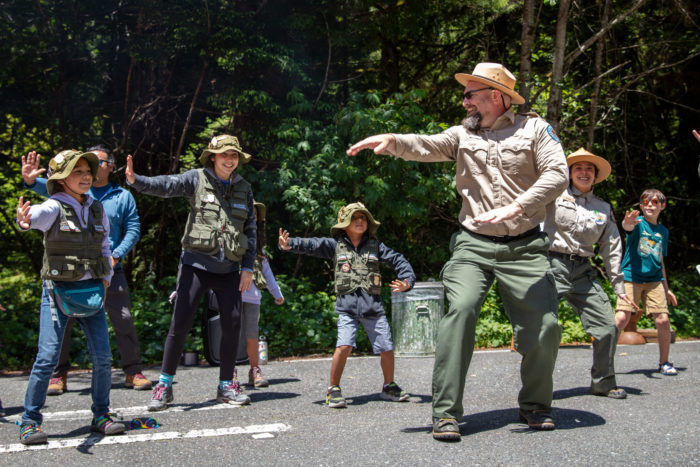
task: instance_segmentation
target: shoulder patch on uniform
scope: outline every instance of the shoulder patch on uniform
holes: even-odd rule
[[[561,141],[558,137],[555,131],[551,125],[548,125],[547,128],[547,132],[553,140],[557,142],[557,143],[561,143]]]

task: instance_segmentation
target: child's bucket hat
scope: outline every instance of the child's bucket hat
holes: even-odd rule
[[[380,223],[374,219],[372,215],[366,207],[360,202],[355,202],[341,208],[338,213],[337,220],[337,224],[331,228],[331,236],[335,236],[339,234],[350,225],[353,214],[357,212],[361,212],[364,213],[368,221],[368,230],[370,235],[374,235],[377,229],[380,225]]]
[[[263,222],[266,220],[266,207],[263,203],[255,201],[254,202],[254,208],[257,209],[258,215],[258,221]]]
[[[465,86],[471,81],[475,81],[502,92],[511,97],[513,104],[523,104],[525,99],[514,91],[516,80],[515,76],[505,67],[501,64],[484,62],[476,65],[472,74],[458,73],[454,75],[455,79],[461,84]]]
[[[60,152],[49,161],[48,177],[46,186],[48,194],[51,195],[55,192],[55,181],[67,178],[75,167],[81,158],[85,158],[89,165],[93,177],[93,181],[96,180],[97,172],[99,165],[99,160],[96,154],[89,152],[82,152],[72,149],[66,150]]]
[[[220,135],[212,138],[207,148],[202,153],[200,157],[200,163],[205,167],[210,167],[213,165],[210,159],[210,156],[216,154],[223,153],[229,150],[233,150],[239,153],[239,163],[244,164],[249,162],[252,156],[244,152],[243,151],[237,137],[229,135]]]
[[[567,163],[569,167],[578,162],[590,162],[599,170],[593,184],[596,184],[602,182],[611,174],[611,165],[607,160],[599,156],[593,154],[587,151],[583,148],[579,148],[578,150],[568,156],[567,157]]]

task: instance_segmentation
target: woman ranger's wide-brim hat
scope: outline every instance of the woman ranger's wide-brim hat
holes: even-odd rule
[[[210,156],[216,154],[223,153],[229,150],[233,150],[239,153],[239,163],[244,164],[249,162],[252,156],[244,152],[243,151],[237,137],[229,135],[220,135],[212,138],[207,148],[202,153],[200,156],[200,163],[206,167],[210,167],[213,165],[210,159]]]
[[[83,152],[72,150],[65,150],[60,152],[49,161],[49,168],[46,188],[49,195],[54,194],[56,181],[65,179],[69,176],[81,158],[85,158],[89,165],[94,182],[96,179],[99,162],[97,155],[91,152]]]
[[[254,208],[257,209],[258,216],[257,220],[263,223],[266,219],[266,207],[263,203],[255,201],[254,202]]]
[[[364,213],[368,221],[368,229],[370,234],[374,235],[380,225],[380,223],[374,219],[372,215],[366,207],[360,202],[355,202],[341,208],[338,213],[337,222],[331,229],[331,236],[335,236],[339,234],[351,224],[353,213],[360,212]]]
[[[578,162],[588,162],[593,164],[598,169],[594,184],[604,181],[611,173],[611,165],[607,160],[599,156],[593,154],[587,151],[583,148],[579,148],[578,150],[568,156],[567,157],[567,163],[569,167]]]
[[[476,65],[472,74],[460,73],[454,75],[455,79],[465,87],[471,81],[475,81],[481,83],[498,90],[511,97],[513,104],[523,104],[526,100],[514,91],[516,80],[515,76],[501,64],[484,62]]]

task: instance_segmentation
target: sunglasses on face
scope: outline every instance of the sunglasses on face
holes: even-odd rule
[[[110,166],[114,165],[114,160],[110,159],[106,159],[104,160],[100,159],[99,162],[99,166],[107,165]]]
[[[654,206],[656,206],[660,204],[659,200],[655,198],[649,199],[648,198],[643,200],[643,205],[646,206],[650,204]]]
[[[474,94],[480,91],[487,90],[492,90],[495,88],[489,87],[485,87],[483,88],[469,91],[465,91],[463,94],[463,98],[469,100],[471,100]]]

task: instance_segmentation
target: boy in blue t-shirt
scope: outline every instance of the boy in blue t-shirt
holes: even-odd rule
[[[652,315],[658,332],[658,340],[660,357],[659,370],[663,375],[676,375],[677,371],[669,360],[669,354],[671,335],[667,302],[677,306],[677,299],[669,287],[663,259],[667,254],[667,249],[669,233],[667,228],[658,223],[658,217],[666,206],[665,196],[658,189],[646,189],[640,197],[640,205],[643,217],[638,210],[627,212],[621,226],[628,232],[623,260],[621,268],[624,275],[625,291],[635,305],[641,302],[647,314]],[[616,314],[617,327],[622,330],[629,321],[631,313],[635,312],[634,306],[623,302],[619,302]]]

